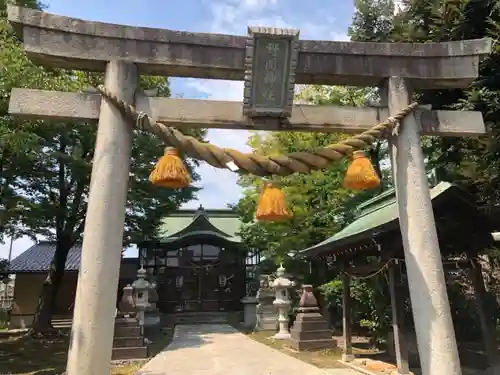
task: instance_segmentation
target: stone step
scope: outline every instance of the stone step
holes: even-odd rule
[[[291,331],[291,335],[292,339],[299,340],[303,341],[303,340],[307,341],[310,340],[333,339],[332,331],[330,329],[324,330],[301,331],[300,331],[293,329]]]
[[[139,323],[137,319],[133,318],[116,318],[115,321],[115,325],[126,326],[139,326]]]
[[[228,323],[228,319],[227,318],[219,317],[194,317],[186,318],[188,317],[184,317],[180,318],[176,318],[176,324],[213,324],[222,323],[220,324]]]
[[[331,339],[309,340],[299,341],[293,339],[288,343],[292,348],[298,351],[316,350],[334,348],[337,346],[335,340]]]
[[[135,347],[139,347],[143,345],[144,345],[144,341],[143,337],[115,337],[113,343],[113,348]]]
[[[112,360],[121,360],[138,359],[142,359],[147,358],[147,346],[141,346],[139,347],[113,348],[112,353]]]
[[[169,318],[173,320],[175,324],[209,324],[224,323],[228,323],[230,320],[231,313],[221,312],[199,312],[195,313],[184,313],[172,314]]]
[[[61,320],[63,319],[59,320],[52,320],[52,324],[54,328],[59,329],[67,328],[71,328],[72,324],[72,320],[70,319]]]
[[[296,320],[293,325],[294,329],[294,330],[303,331],[312,331],[329,330],[328,324],[327,324],[325,320],[319,321],[298,321]]]
[[[122,337],[140,337],[141,335],[141,328],[138,326],[134,327],[130,326],[115,326],[115,338]]]
[[[197,317],[201,316],[212,317],[226,317],[230,315],[232,313],[224,312],[182,312],[180,313],[170,314],[179,317]]]

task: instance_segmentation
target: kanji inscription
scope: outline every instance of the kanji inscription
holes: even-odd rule
[[[253,78],[254,77],[252,90],[254,107],[270,110],[276,110],[281,111],[286,102],[286,98],[288,89],[288,78],[289,52],[290,42],[286,40],[278,40],[267,38],[259,38],[256,42],[253,71]]]
[[[297,48],[298,31],[285,29],[269,29],[251,28],[252,37],[247,43],[246,72],[245,82],[244,111],[245,115],[252,117],[290,117],[291,107],[293,103],[293,94]]]

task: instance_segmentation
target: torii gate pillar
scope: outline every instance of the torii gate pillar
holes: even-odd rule
[[[392,139],[391,160],[399,214],[399,220],[402,239],[412,307],[422,374],[461,375],[461,370],[452,318],[450,309],[432,205],[420,139],[420,129],[413,113],[405,117],[399,129],[399,134]],[[411,102],[411,89],[407,80],[399,77],[389,77],[387,84],[387,95],[389,113],[392,115]]]
[[[114,325],[121,256],[123,248],[123,237],[126,199],[128,187],[132,138],[132,129],[120,113],[112,104],[103,99],[101,105],[86,218],[84,232],[81,263],[79,273],[67,367],[67,375],[94,375],[110,373],[110,362],[114,332]],[[138,80],[137,67],[133,64],[117,61],[112,61],[107,64],[105,75],[105,86],[127,102],[133,103]]]

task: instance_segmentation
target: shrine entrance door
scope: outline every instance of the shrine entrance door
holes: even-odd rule
[[[165,261],[159,260],[166,265],[157,267],[158,292],[159,298],[157,305],[161,312],[167,313],[178,312],[207,312],[234,311],[240,309],[240,299],[245,295],[245,266],[236,249],[223,248],[208,244],[189,245],[174,252],[177,256],[173,256],[174,251],[169,250],[165,253],[170,254]]]

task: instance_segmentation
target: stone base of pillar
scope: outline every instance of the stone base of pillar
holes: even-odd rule
[[[395,370],[391,372],[390,375],[414,375],[414,373],[410,371],[411,372],[406,373],[402,373],[399,371],[397,370]]]
[[[344,362],[350,362],[354,361],[355,357],[353,354],[347,354],[343,353],[341,359]]]
[[[291,334],[289,333],[283,332],[279,332],[277,333],[271,337],[272,339],[281,340],[287,340],[291,339]]]

